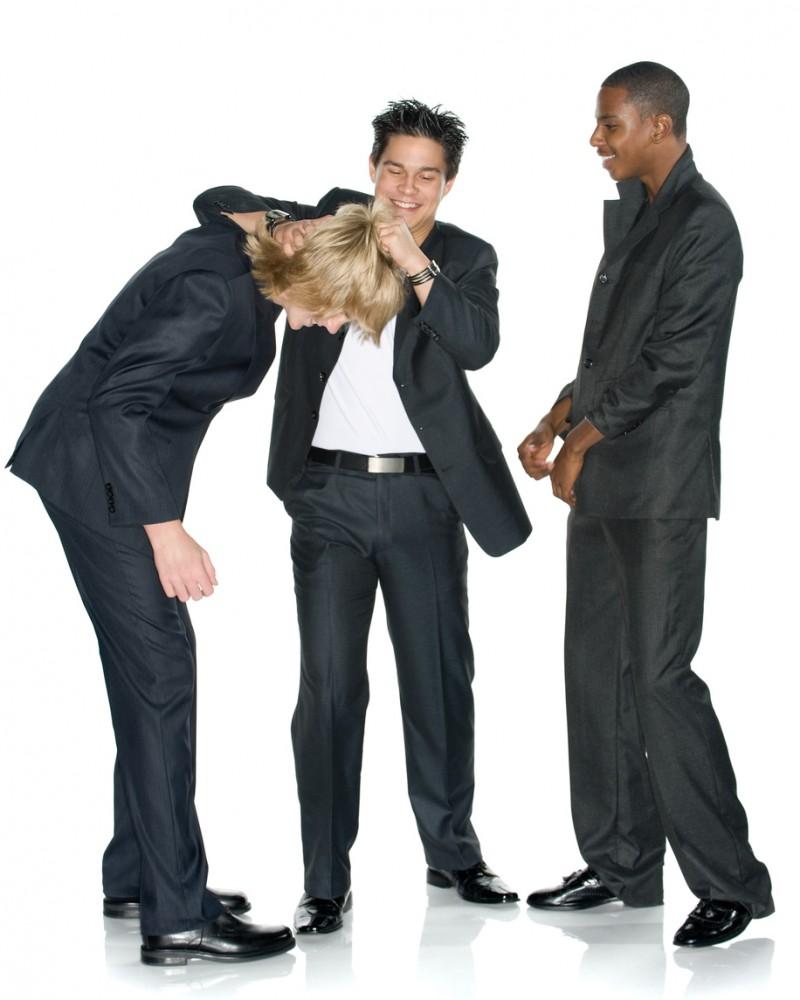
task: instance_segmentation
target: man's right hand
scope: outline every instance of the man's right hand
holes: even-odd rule
[[[555,436],[555,432],[552,426],[547,420],[543,418],[532,432],[525,437],[518,447],[518,455],[521,463],[527,474],[536,480],[540,480],[549,475],[553,465],[548,459],[553,447]]]
[[[275,226],[273,238],[281,247],[286,255],[291,257],[298,250],[302,247],[307,237],[323,222],[332,218],[334,216],[328,215],[318,219],[301,220],[294,222],[283,222]]]
[[[143,525],[153,550],[154,560],[161,584],[167,597],[176,598],[185,603],[190,599],[197,600],[211,596],[218,582],[215,571],[208,554],[184,529],[180,520]]]
[[[572,402],[571,397],[567,396],[559,400],[548,413],[541,419],[536,427],[521,443],[518,448],[518,456],[527,474],[536,480],[540,480],[549,475],[554,465],[548,460],[556,437],[568,428]]]

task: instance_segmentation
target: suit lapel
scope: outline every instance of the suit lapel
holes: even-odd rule
[[[693,162],[692,150],[688,146],[681,158],[677,161],[652,203],[647,204],[645,188],[637,178],[617,184],[620,196],[618,201],[606,201],[604,215],[604,240],[605,248],[604,265],[610,265],[627,255],[644,237],[657,228],[661,214],[674,200],[678,193],[698,175]]]

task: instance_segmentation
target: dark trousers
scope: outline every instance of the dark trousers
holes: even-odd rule
[[[766,867],[755,858],[748,842],[747,818],[736,794],[736,784],[725,741],[705,684],[690,668],[702,631],[706,538],[706,520],[611,520],[571,513],[569,522],[565,656],[572,810],[581,855],[622,900],[631,905],[654,905],[662,901],[662,864],[667,838],[688,884],[697,897],[741,901],[758,917],[772,913],[771,885]]]
[[[141,929],[144,934],[161,934],[190,929],[211,921],[223,911],[217,899],[206,890],[207,864],[194,804],[195,774],[196,661],[194,636],[186,606],[164,595],[151,555],[116,539],[110,527],[107,534],[93,530],[45,502],[62,544],[81,597],[96,632],[111,711],[117,749],[114,777],[114,834],[103,858],[103,888],[108,897],[139,897],[141,904]]]
[[[463,526],[435,474],[374,474],[345,471],[311,463],[284,499],[293,520],[291,544],[301,641],[300,689],[292,729],[301,816],[306,892],[328,898],[343,894],[350,885],[349,851],[357,835],[363,735],[369,692],[366,662],[368,636],[377,586],[381,586],[397,667],[404,732],[408,791],[429,866],[460,870],[480,860],[480,847],[470,821],[473,796],[474,717],[471,684],[474,670],[467,611],[467,548]]]

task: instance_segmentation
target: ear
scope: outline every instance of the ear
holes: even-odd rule
[[[457,175],[455,175],[447,181],[444,186],[442,197],[443,198],[448,194],[452,187],[455,182]]]
[[[653,128],[651,138],[653,143],[658,144],[662,142],[673,134],[673,125],[671,116],[665,113],[661,113],[653,116]]]
[[[373,161],[371,154],[368,159],[368,167],[370,179],[372,183],[376,183],[377,173],[377,166]]]

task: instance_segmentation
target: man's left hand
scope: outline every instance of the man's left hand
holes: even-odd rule
[[[566,442],[556,457],[550,475],[553,495],[574,508],[576,504],[576,499],[574,487],[583,467],[585,454],[574,451]]]

